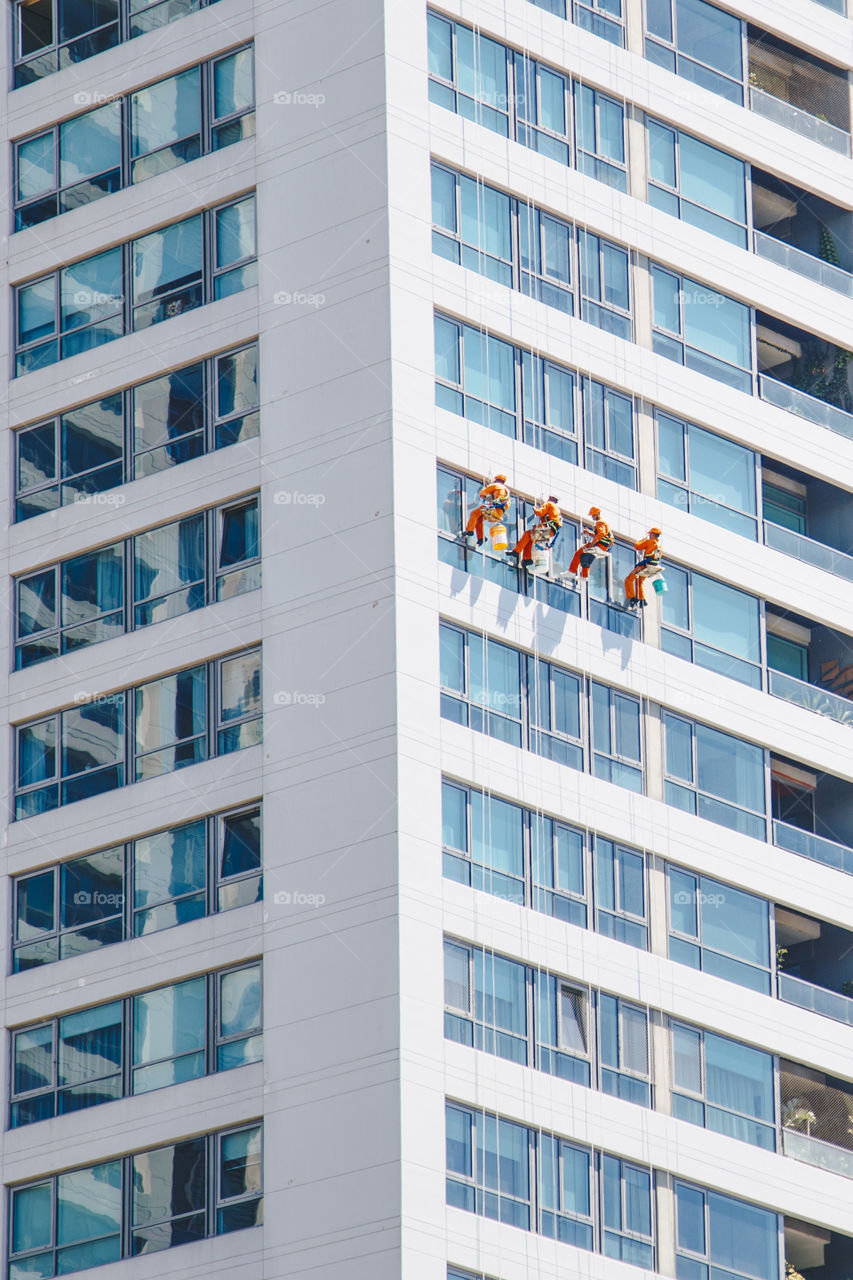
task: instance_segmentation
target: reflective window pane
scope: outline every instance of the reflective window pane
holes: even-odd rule
[[[200,69],[195,67],[131,94],[130,97],[131,127],[131,148],[133,157],[140,156],[165,146],[177,140],[200,133],[201,124]]]
[[[120,168],[121,162],[121,101],[115,101],[63,123],[60,127],[60,184],[64,187],[81,181],[93,175]]]

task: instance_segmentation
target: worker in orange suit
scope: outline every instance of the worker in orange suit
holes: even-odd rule
[[[635,549],[642,557],[625,579],[625,592],[629,608],[646,607],[647,603],[644,594],[643,579],[660,572],[662,553],[659,540],[661,535],[661,528],[651,527],[647,536],[634,544]]]
[[[534,506],[533,513],[538,521],[534,526],[524,531],[516,546],[507,554],[517,556],[520,564],[529,564],[533,562],[534,545],[547,550],[553,547],[561,529],[562,517],[556,496],[552,495],[540,506]]]
[[[599,508],[594,506],[589,509],[589,515],[595,522],[593,530],[582,530],[583,543],[577,548],[567,572],[577,574],[579,570],[582,578],[588,578],[590,569],[596,558],[593,549],[598,548],[600,554],[608,554],[613,545],[614,539],[609,526],[603,519]]]
[[[479,491],[480,504],[471,513],[464,531],[464,536],[469,537],[475,533],[478,543],[485,541],[484,522],[487,518],[491,524],[504,520],[510,503],[510,492],[506,485],[506,476],[499,473]]]

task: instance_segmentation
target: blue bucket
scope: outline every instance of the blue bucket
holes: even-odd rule
[[[666,583],[662,577],[658,577],[653,580],[653,588],[657,595],[663,594],[668,592],[668,588]]]

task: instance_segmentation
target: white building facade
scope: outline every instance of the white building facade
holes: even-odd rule
[[[667,1276],[697,1280],[847,1280],[853,1266],[853,391],[853,165],[850,140],[853,27],[839,0],[713,6],[705,0],[442,0],[441,4],[280,0],[13,0],[3,28],[10,229],[4,279],[6,667],[8,815],[4,864],[3,1265],[10,1280],[77,1273],[121,1277],[421,1276],[428,1280]],[[554,494],[564,521],[548,567],[538,574],[460,535],[482,485],[496,472],[509,477],[511,547],[542,497]],[[622,582],[649,527],[662,528],[667,591],[628,611]],[[584,583],[566,573],[590,506],[601,507],[616,543]]]

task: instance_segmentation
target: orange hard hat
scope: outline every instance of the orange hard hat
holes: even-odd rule
[[[656,527],[652,527],[649,532],[652,535],[660,536],[662,532],[661,528]]]
[[[505,483],[507,478],[506,475],[500,473],[496,473],[494,477],[496,481],[503,482]]]
[[[589,515],[596,518],[600,517],[602,511],[597,507],[594,506],[589,509]]]

